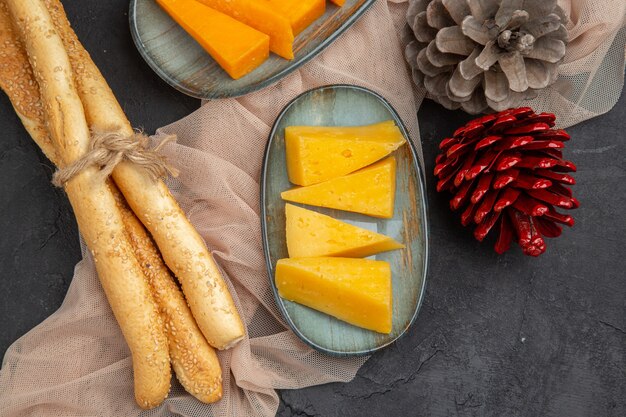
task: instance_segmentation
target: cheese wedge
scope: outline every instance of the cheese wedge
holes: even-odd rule
[[[365,257],[381,252],[404,248],[404,245],[387,236],[352,225],[320,213],[290,204],[286,204],[285,210],[286,214],[286,237],[289,256],[293,258],[308,257],[323,257],[327,256],[344,257]]]
[[[294,35],[297,35],[310,25],[314,21],[324,14],[326,5],[326,0],[266,0],[281,14],[289,19]]]
[[[218,63],[232,78],[237,79],[250,72],[264,62],[269,55],[269,37],[265,34],[258,31],[226,15],[212,9],[194,0],[157,0],[158,4],[218,62]]]
[[[393,121],[388,121],[366,126],[336,127],[308,126],[290,126],[285,129],[285,140],[288,176],[292,183],[305,186],[315,184],[353,172],[370,164],[390,154],[406,142],[405,138]]]
[[[269,50],[286,59],[293,59],[293,46],[294,36],[289,19],[280,14],[267,0],[196,0],[227,15],[270,36]],[[232,36],[236,34],[229,32],[225,34]]]
[[[394,210],[396,164],[394,156],[374,164],[348,175],[317,184],[305,187],[298,187],[282,192],[281,197],[287,201],[360,213],[381,218],[392,218]]]
[[[392,287],[390,266],[387,262],[362,259],[344,258],[298,258],[282,259],[278,261],[276,267],[275,282],[281,297],[304,305],[360,327],[382,333],[390,333],[392,329]]]

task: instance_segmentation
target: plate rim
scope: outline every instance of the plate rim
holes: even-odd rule
[[[260,83],[252,84],[238,90],[232,94],[200,94],[177,83],[173,78],[166,74],[148,53],[144,44],[141,40],[136,23],[136,16],[137,0],[130,0],[129,9],[129,22],[131,37],[139,54],[152,70],[164,81],[169,85],[180,92],[189,96],[202,100],[233,98],[241,97],[248,94],[265,88],[270,86],[308,62],[320,53],[328,46],[337,39],[363,15],[377,0],[364,0],[355,12],[347,18],[339,28],[298,61],[294,62]],[[214,59],[209,56],[210,60]]]
[[[393,106],[383,97],[374,91],[362,86],[349,84],[329,84],[310,89],[299,94],[287,103],[275,119],[268,137],[263,156],[260,183],[260,215],[263,249],[270,287],[273,293],[276,305],[292,331],[307,345],[320,352],[337,357],[352,357],[369,355],[396,342],[404,336],[415,321],[420,311],[425,297],[429,258],[429,233],[427,211],[428,206],[423,168],[417,156],[417,150],[401,118]],[[266,206],[266,184],[270,147],[278,127],[278,123],[292,106],[302,97],[308,94],[325,89],[352,89],[367,93],[377,98],[398,121],[400,130],[407,139],[413,161],[416,166],[418,181],[422,200],[421,209],[424,228],[424,263],[422,271],[423,278],[417,303],[411,319],[397,336],[383,344],[370,349],[354,351],[337,351],[320,346],[305,336],[293,322],[286,310],[273,280],[274,270],[271,263],[266,218],[267,213]]]

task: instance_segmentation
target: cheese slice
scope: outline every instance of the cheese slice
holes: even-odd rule
[[[281,14],[289,19],[294,35],[297,35],[310,25],[314,21],[324,14],[326,5],[326,0],[266,0]]]
[[[320,213],[290,204],[286,204],[285,210],[286,214],[286,237],[289,256],[293,258],[334,256],[339,257],[365,257],[381,252],[404,248],[404,245],[387,236],[352,225]]]
[[[299,303],[357,326],[382,333],[390,333],[392,329],[392,287],[390,266],[387,262],[362,259],[322,257],[323,258],[292,258],[278,260],[276,267],[275,282],[280,296],[288,300]]]
[[[305,187],[298,187],[282,192],[281,197],[287,201],[360,213],[381,218],[392,218],[394,210],[396,162],[393,156],[350,174],[321,183]]]
[[[374,162],[390,154],[406,142],[405,138],[393,121],[387,121],[380,123],[364,126],[338,127],[308,126],[290,126],[285,129],[285,140],[288,176],[292,183],[305,186],[318,183],[353,172]]]
[[[269,35],[270,39],[269,47],[271,51],[286,59],[293,59],[293,45],[294,37],[290,22],[286,17],[280,14],[272,4],[265,0],[196,0],[206,5],[228,15],[241,22]],[[235,33],[226,33],[232,37]]]
[[[269,55],[269,37],[265,34],[258,31],[226,15],[212,9],[194,0],[157,0],[158,4],[218,62],[218,63],[232,78],[237,79],[250,72],[261,64]]]

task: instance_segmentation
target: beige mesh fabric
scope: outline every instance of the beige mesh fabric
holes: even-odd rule
[[[389,2],[380,1],[355,25],[322,54],[274,86],[238,99],[209,101],[185,119],[164,128],[159,132],[178,134],[179,144],[165,147],[172,162],[182,170],[180,177],[169,184],[182,206],[207,242],[232,283],[238,304],[248,326],[249,337],[232,350],[220,353],[224,374],[224,399],[213,405],[202,404],[189,395],[174,381],[170,396],[160,408],[144,412],[134,405],[131,362],[129,352],[101,289],[89,254],[77,265],[74,278],[61,308],[40,325],[12,345],[6,353],[0,372],[0,416],[266,416],[274,416],[278,406],[277,389],[292,389],[334,381],[349,381],[366,359],[337,359],[317,353],[304,345],[285,327],[274,304],[261,250],[258,189],[262,155],[270,127],[281,108],[299,93],[316,86],[334,83],[351,83],[371,88],[390,100],[399,112],[419,150],[419,136],[415,111],[424,93],[413,92],[397,34],[404,25],[405,1]],[[623,84],[626,32],[624,28],[625,0],[572,0],[560,3],[572,18],[568,27],[571,41],[558,82],[529,103],[538,110],[557,113],[561,126],[567,126],[608,111],[618,99]]]
[[[538,97],[526,103],[535,110],[556,113],[558,126],[567,127],[607,112],[613,107],[618,100],[624,84],[624,78],[626,46],[626,0],[558,0],[558,4],[562,7],[569,18],[567,26],[569,42],[563,62],[559,69],[559,78],[555,84],[539,93]]]
[[[270,289],[262,252],[259,212],[259,179],[263,152],[272,123],[285,104],[304,91],[317,86],[336,83],[358,84],[375,90],[388,99],[401,115],[415,142],[419,146],[416,111],[409,75],[404,63],[403,53],[387,4],[381,0],[355,25],[322,54],[274,86],[242,98],[207,102],[197,111],[179,122],[161,129],[160,133],[178,134],[178,145],[167,144],[164,149],[173,165],[181,169],[180,177],[168,183],[175,196],[214,254],[234,288],[236,301],[247,325],[249,337],[229,351],[219,353],[224,375],[224,398],[216,404],[206,405],[187,394],[174,379],[169,397],[160,408],[149,411],[141,411],[134,402],[131,361],[128,350],[99,284],[90,255],[84,252],[64,302],[58,311],[10,347],[5,356],[0,376],[0,416],[175,416],[273,416],[278,408],[276,389],[293,389],[335,381],[350,381],[367,358],[333,358],[314,351],[302,343],[282,322]],[[405,11],[397,9],[398,22]]]

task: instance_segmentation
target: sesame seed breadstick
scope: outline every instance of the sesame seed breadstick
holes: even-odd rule
[[[136,257],[148,281],[164,322],[169,345],[171,363],[181,384],[199,400],[208,403],[219,400],[222,396],[221,369],[217,356],[212,348],[208,344],[197,326],[182,294],[170,274],[147,231],[129,208],[119,190],[112,182],[108,181],[118,207]],[[34,78],[25,50],[13,30],[6,5],[0,1],[0,45],[4,45],[6,54],[0,53],[0,86],[7,94],[24,123],[32,137],[49,159],[56,165],[58,164],[56,152],[44,124],[44,118],[38,86]],[[8,88],[9,85],[17,85],[22,88]]]
[[[228,349],[244,337],[245,329],[226,284],[219,269],[201,237],[182,211],[164,183],[160,181],[153,181],[144,171],[130,163],[122,162],[113,170],[113,178],[133,211],[152,235],[167,265],[179,280],[188,303],[199,327],[209,343],[215,348]],[[69,56],[78,89],[90,128],[100,131],[117,131],[130,136],[133,130],[123,111],[102,75],[72,30],[59,0],[45,0]]]
[[[186,390],[202,402],[210,403],[219,400],[222,396],[222,377],[220,364],[214,349],[209,345],[198,327],[186,302],[180,290],[174,281],[147,231],[128,206],[122,195],[116,187],[111,185],[137,258],[151,287],[160,312],[165,324],[165,328],[168,339],[171,362],[178,379]]]
[[[136,401],[142,408],[151,408],[161,403],[168,394],[170,383],[170,369],[167,341],[162,320],[140,266],[132,254],[132,248],[123,225],[122,218],[107,183],[97,180],[97,168],[93,167],[82,171],[64,186],[75,214],[79,228],[93,256],[100,281],[132,354]],[[56,161],[62,166],[72,163],[87,151],[90,135],[81,103],[73,83],[71,67],[62,42],[55,30],[50,16],[41,0],[1,0],[7,5],[13,24],[27,52],[33,73],[39,87],[46,124],[56,151]]]
[[[39,87],[35,79],[25,50],[13,28],[10,15],[5,3],[0,0],[0,89],[5,91],[27,131],[50,161],[58,165],[56,152],[44,124],[43,106],[40,98]]]

